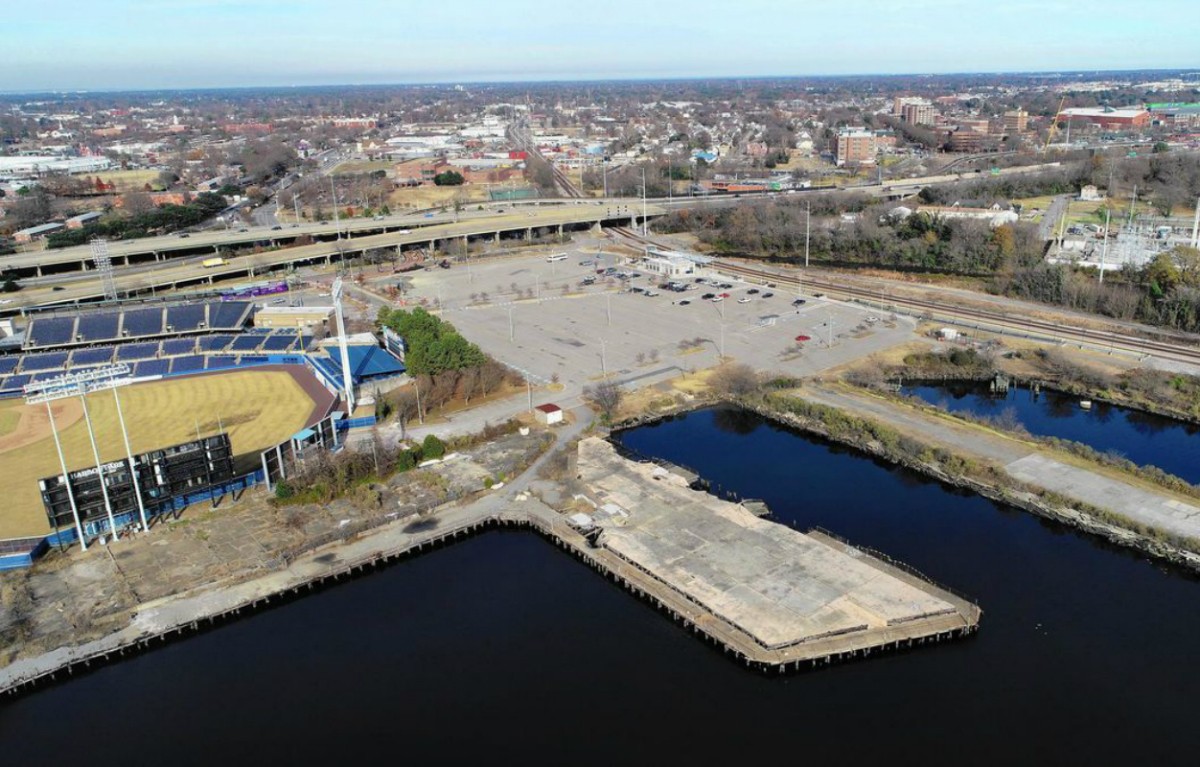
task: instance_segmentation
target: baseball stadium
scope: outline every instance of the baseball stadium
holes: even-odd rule
[[[339,408],[345,400],[340,355],[318,339],[332,317],[332,307],[308,308],[304,323],[279,328],[280,311],[273,313],[271,327],[255,327],[256,306],[250,302],[209,301],[126,306],[121,308],[37,315],[0,350],[0,465],[6,478],[6,502],[0,506],[0,569],[26,566],[49,546],[102,537],[167,512],[287,475],[289,465],[310,446],[338,448],[338,432],[353,424]],[[405,369],[397,358],[368,336],[345,347],[354,384],[401,375]],[[192,473],[180,481],[165,481],[166,474],[178,478],[183,455],[192,455]],[[213,454],[217,438],[224,447],[224,465]]]

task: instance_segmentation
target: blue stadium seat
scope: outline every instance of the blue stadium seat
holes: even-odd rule
[[[170,372],[173,374],[190,373],[205,370],[206,357],[195,355],[192,356],[177,357],[169,361],[171,364]]]
[[[237,337],[233,341],[228,347],[228,351],[233,352],[252,352],[257,350],[264,340],[263,336],[250,334]]]
[[[11,391],[20,392],[23,386],[30,383],[32,376],[28,375],[14,375],[4,379],[4,391]]]
[[[284,334],[274,334],[266,338],[262,345],[262,350],[266,352],[281,352],[290,350],[296,342],[297,336],[292,333],[286,333]]]
[[[236,358],[231,356],[225,356],[215,355],[207,357],[207,369],[211,370],[230,367],[236,366]]]
[[[274,329],[270,328],[260,327],[254,327],[245,330],[245,332],[249,334],[268,335],[273,333]]]
[[[112,362],[114,354],[114,347],[93,347],[95,348],[78,349],[71,353],[71,366],[76,367],[107,364]]]
[[[194,331],[202,328],[206,322],[207,304],[184,304],[186,305],[171,306],[166,309],[166,324],[169,332],[174,332],[178,333]]]
[[[116,360],[125,362],[137,360],[150,359],[158,356],[160,344],[158,341],[141,343],[128,344],[117,347]]]
[[[164,312],[162,307],[154,308],[133,309],[127,310],[123,313],[122,336],[128,338],[158,335],[164,333]]]
[[[162,354],[165,356],[189,355],[194,353],[196,349],[196,340],[193,336],[192,338],[170,339],[162,341]]]
[[[213,329],[226,329],[230,330],[241,329],[249,319],[252,303],[241,301],[227,301],[225,302],[214,302],[209,305],[209,326]]]
[[[144,360],[137,363],[134,367],[133,375],[138,377],[166,375],[170,369],[170,360],[160,359]]]
[[[46,317],[34,318],[30,322],[27,334],[27,347],[51,347],[74,343],[76,317],[70,316],[68,317]]]
[[[70,352],[49,352],[38,354],[27,354],[22,357],[21,370],[26,373],[38,371],[52,370],[61,371],[65,366]]]
[[[20,356],[0,356],[0,375],[8,374],[15,371],[20,360]]]
[[[223,351],[235,337],[231,335],[219,334],[215,335],[202,337],[198,339],[198,348],[200,352],[212,352]]]
[[[79,316],[76,332],[83,342],[98,342],[118,339],[120,313],[108,313],[84,314]]]

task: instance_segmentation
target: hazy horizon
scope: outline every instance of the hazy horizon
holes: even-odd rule
[[[144,0],[110,0],[102,12],[85,0],[51,0],[7,12],[5,46],[0,51],[0,92],[96,91],[544,82],[972,74],[1191,69],[1199,64],[1178,60],[1195,56],[1194,40],[1200,36],[1200,17],[1186,0],[1160,0],[1153,12],[1131,13],[1129,3],[1095,0],[1084,11],[1074,2],[1016,0],[987,10],[981,22],[978,5],[957,0],[893,0],[885,4],[848,0],[840,5],[800,0],[780,9],[767,0],[747,0],[735,5],[708,0],[654,5],[625,0],[575,7],[538,0],[509,0],[503,3],[449,2],[415,8],[374,0],[357,0],[333,9],[316,0],[176,0],[168,5]]]

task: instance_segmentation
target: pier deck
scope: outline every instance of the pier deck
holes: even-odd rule
[[[580,443],[579,473],[600,505],[613,504],[628,513],[622,524],[606,524],[599,540],[602,551],[640,571],[652,588],[671,601],[687,603],[710,614],[697,620],[722,624],[722,641],[753,662],[777,666],[974,631],[981,613],[975,605],[861,550],[820,533],[805,534],[757,517],[742,507],[689,488],[685,480],[652,464],[625,460],[606,442],[593,438]]]

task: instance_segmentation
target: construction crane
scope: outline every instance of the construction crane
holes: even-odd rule
[[[1064,95],[1061,100],[1055,114],[1052,118],[1048,133],[1043,149],[1043,153],[1047,152],[1051,142],[1057,130],[1058,120],[1058,115],[1062,114],[1062,109],[1065,102],[1066,96]]]

